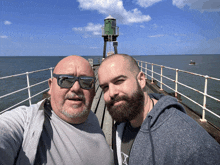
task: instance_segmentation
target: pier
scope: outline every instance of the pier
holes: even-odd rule
[[[162,89],[166,84],[164,79],[169,77],[166,77],[166,75],[163,75],[163,70],[164,66],[157,66],[161,67],[161,73],[159,74],[154,70],[156,69],[152,67],[157,65],[148,63],[147,63],[152,69],[147,68],[146,61],[144,66],[143,62],[138,61],[139,66],[146,76],[146,84],[148,93],[160,93],[166,95],[170,95],[177,98],[184,107],[186,111],[186,113],[198,123],[220,144],[220,128],[212,124],[208,119],[206,120],[204,112],[209,112],[213,115],[217,117],[219,123],[219,115],[205,107],[205,105],[198,105],[201,107],[201,111],[203,111],[202,115],[189,108],[186,104],[182,103],[181,97],[186,95],[179,92],[178,88],[178,84],[182,85],[182,83],[178,81],[178,74],[181,70],[170,68],[176,71],[176,80],[168,78],[175,83],[174,93],[169,93]],[[4,81],[11,78],[15,79],[17,77],[23,76],[23,79],[27,81],[27,87],[2,95],[0,99],[3,99],[14,94],[16,94],[14,97],[18,99],[19,94],[16,93],[23,91],[27,91],[28,95],[28,98],[19,97],[24,99],[18,103],[14,102],[14,105],[6,105],[9,107],[0,110],[0,115],[6,111],[10,110],[18,106],[23,104],[30,105],[34,103],[33,98],[37,96],[38,100],[42,99],[43,93],[45,97],[48,97],[47,92],[49,90],[48,85],[48,77],[44,80],[40,82],[35,83],[30,83],[30,78],[28,77],[32,74],[37,74],[43,72],[52,78],[53,67],[45,69],[39,70],[13,75],[2,77],[0,77],[0,81]],[[99,65],[94,65],[93,68],[96,78],[95,88],[96,94],[93,101],[91,109],[96,115],[98,119],[100,125],[105,135],[108,144],[112,147],[112,127],[114,122],[108,112],[105,104],[102,91],[99,85],[98,77],[97,73]],[[45,89],[40,89],[36,94],[32,90],[33,87],[44,84]],[[207,89],[203,92],[197,90],[192,88],[191,90],[195,90],[200,93],[204,95],[204,98],[208,97],[212,97],[207,94]],[[202,77],[207,81],[209,77],[196,74]],[[160,81],[156,76],[157,73],[160,77]],[[218,103],[219,100],[220,99],[214,98]],[[220,80],[215,78],[218,82]],[[182,72],[187,72],[186,70]],[[151,74],[148,73],[151,72]],[[193,73],[188,73],[191,74]]]

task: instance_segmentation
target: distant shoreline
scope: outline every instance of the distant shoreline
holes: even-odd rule
[[[220,54],[171,54],[169,55],[130,55],[133,56],[200,56],[215,55],[220,55]],[[37,56],[35,55],[33,56],[0,56],[0,58],[2,57],[6,58],[4,57],[62,57],[71,56],[69,55],[62,55],[64,56],[58,55],[53,55],[49,56],[51,55],[46,56],[42,55],[43,56],[39,55]],[[101,57],[104,55],[78,55],[83,57],[92,56]]]

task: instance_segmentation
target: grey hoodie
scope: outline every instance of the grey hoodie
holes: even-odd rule
[[[172,164],[184,165],[189,164],[204,164],[215,165],[220,164],[220,145],[195,121],[186,114],[184,109],[181,104],[179,104],[175,98],[170,96],[165,96],[157,94],[149,94],[150,97],[159,100],[152,110],[151,110],[142,124],[140,130],[137,135],[135,139],[130,152],[129,161],[129,165],[156,164],[160,165],[163,164],[169,165]],[[122,164],[121,155],[121,141],[124,127],[126,123],[116,123],[115,128],[113,132],[113,145],[115,164]]]

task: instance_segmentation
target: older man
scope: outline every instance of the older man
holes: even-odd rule
[[[114,158],[115,164],[131,165],[150,164],[176,164],[180,165],[191,164],[220,164],[220,145],[201,127],[192,119],[186,115],[183,107],[178,103],[176,99],[170,96],[165,96],[157,94],[147,94],[145,76],[143,72],[140,72],[139,68],[136,62],[131,56],[117,54],[108,57],[103,61],[99,69],[98,74],[100,85],[104,93],[104,98],[109,112],[114,120],[116,120],[115,129],[113,133],[113,142]]]
[[[84,58],[77,56],[68,56],[59,62],[56,66],[53,73],[53,79],[49,79],[49,93],[51,97],[36,104],[29,107],[22,106],[0,115],[0,165],[20,164],[24,165],[29,164],[63,164],[67,165],[74,164],[80,165],[97,164],[111,164],[112,159],[111,155],[111,151],[105,140],[104,136],[97,119],[93,112],[90,111],[91,106],[95,93],[94,87],[95,79],[93,71],[89,63]]]

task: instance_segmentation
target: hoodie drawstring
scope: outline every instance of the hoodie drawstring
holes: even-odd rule
[[[153,165],[155,165],[155,157],[154,148],[153,141],[151,133],[151,129],[150,124],[152,117],[153,116],[148,116],[149,120],[148,121],[148,127],[150,140],[151,144],[152,152],[152,157]]]

